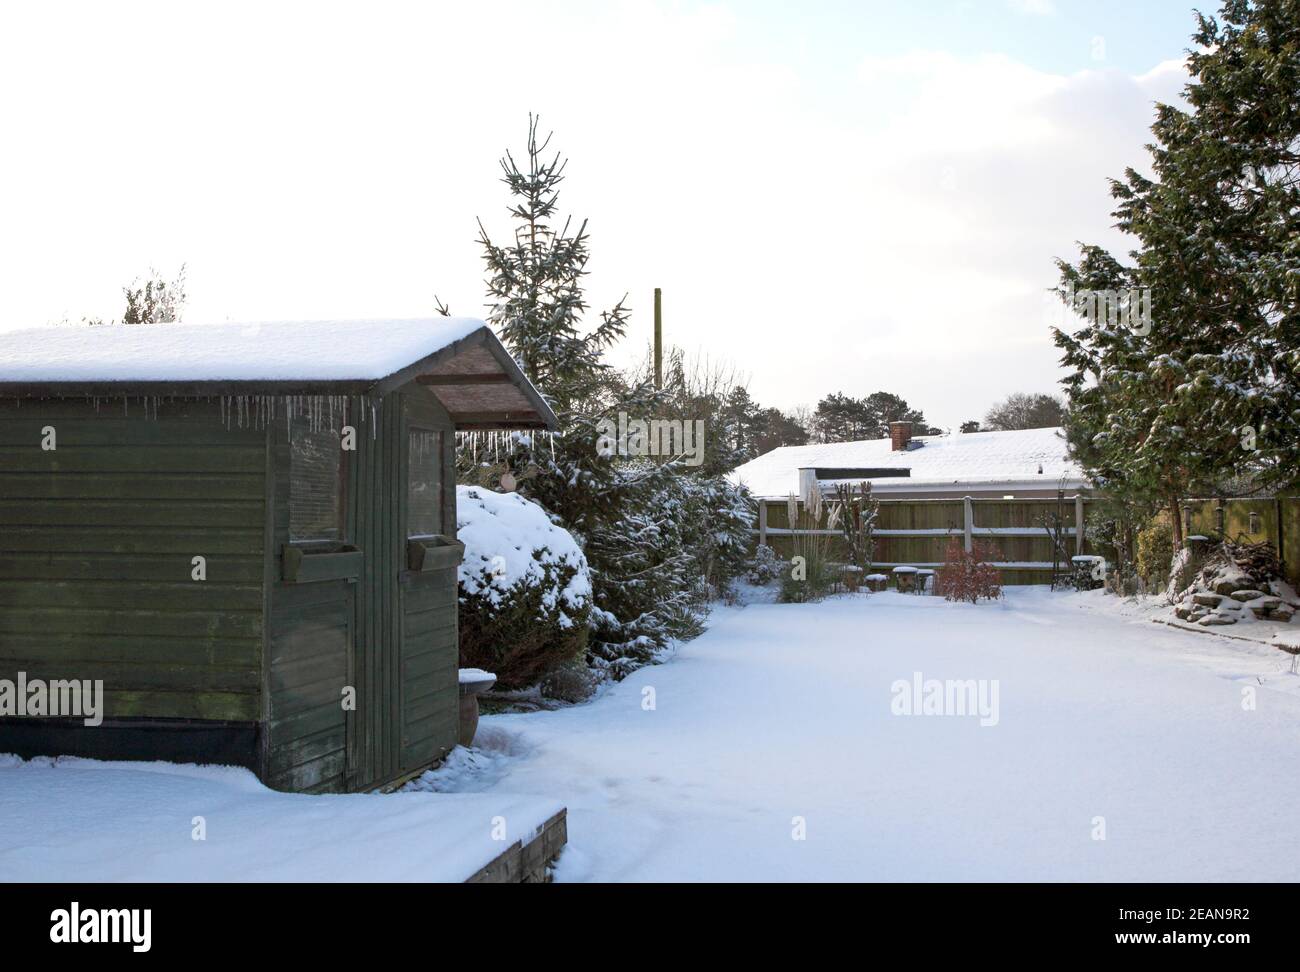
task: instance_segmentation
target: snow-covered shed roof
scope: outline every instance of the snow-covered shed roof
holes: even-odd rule
[[[0,333],[0,396],[67,397],[84,395],[325,394],[381,394],[413,380],[430,387],[460,427],[554,427],[556,417],[490,329],[479,319],[441,317],[424,319],[223,323],[210,324],[58,325]]]
[[[822,485],[839,479],[856,482],[866,479],[872,483],[873,491],[881,494],[965,489],[1034,488],[1083,488],[1087,483],[1079,467],[1067,458],[1065,438],[1060,428],[939,435],[912,438],[909,448],[893,452],[889,438],[849,442],[780,447],[739,466],[731,475],[732,480],[746,485],[757,498],[783,499],[791,494],[802,495],[799,469],[820,469]],[[851,470],[871,471],[876,475],[852,475]]]

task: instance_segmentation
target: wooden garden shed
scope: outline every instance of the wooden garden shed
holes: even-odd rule
[[[477,320],[437,318],[427,320],[54,327],[0,334],[0,678],[103,680],[104,722],[94,728],[75,718],[0,718],[0,752],[240,764],[274,788],[292,791],[352,791],[387,786],[423,770],[455,745],[457,736],[457,562],[454,456],[456,430],[552,429],[555,416],[490,330]]]

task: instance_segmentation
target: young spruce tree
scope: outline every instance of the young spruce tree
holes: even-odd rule
[[[525,155],[518,161],[508,152],[500,164],[511,198],[512,239],[498,244],[480,222],[480,240],[488,273],[489,321],[556,413],[560,425],[553,437],[513,433],[507,445],[468,437],[459,453],[460,480],[496,487],[507,471],[523,494],[537,502],[578,538],[592,570],[594,607],[588,660],[618,677],[649,660],[669,639],[698,633],[707,592],[702,539],[719,533],[708,525],[719,516],[737,545],[749,524],[738,525],[738,493],[715,476],[697,485],[680,461],[602,454],[600,420],[623,412],[636,417],[669,413],[670,391],[655,389],[651,381],[628,381],[605,361],[605,352],[626,333],[629,312],[623,300],[601,315],[598,325],[587,330],[583,283],[589,254],[586,222],[558,221],[558,199],[566,162],[558,153],[548,154],[549,138],[539,139],[537,118],[530,116]]]

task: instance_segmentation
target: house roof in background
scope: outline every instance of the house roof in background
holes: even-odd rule
[[[555,427],[555,416],[490,329],[480,319],[439,317],[422,319],[293,321],[199,324],[61,325],[0,333],[0,395],[23,397],[71,397],[83,395],[380,394],[412,381],[427,385],[462,428]]]
[[[913,448],[893,452],[889,438],[777,448],[735,469],[730,478],[747,486],[757,498],[780,499],[800,494],[799,470],[811,468],[835,469],[908,470],[907,476],[891,475],[844,477],[846,481],[870,480],[876,493],[915,491],[942,488],[958,489],[966,486],[991,489],[1005,483],[1021,487],[1054,488],[1062,483],[1069,490],[1087,485],[1081,469],[1067,458],[1065,438],[1059,427],[1018,431],[969,433],[913,438]]]

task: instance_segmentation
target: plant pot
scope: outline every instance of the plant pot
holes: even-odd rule
[[[479,719],[479,711],[478,696],[492,687],[496,681],[496,675],[477,669],[459,669],[459,695],[458,744],[467,747],[472,745],[477,730]]]

